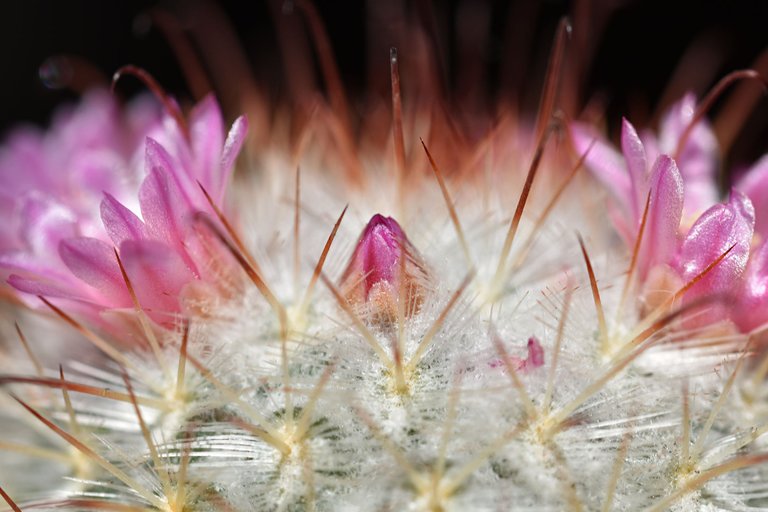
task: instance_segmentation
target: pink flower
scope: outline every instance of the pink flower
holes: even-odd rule
[[[20,292],[64,299],[99,324],[101,311],[134,306],[115,254],[116,248],[140,304],[155,321],[169,326],[181,308],[180,293],[191,281],[205,280],[210,256],[202,247],[191,222],[195,211],[211,209],[197,182],[202,184],[220,206],[232,168],[248,127],[244,117],[236,120],[225,142],[220,110],[213,96],[207,97],[190,112],[188,137],[170,116],[146,116],[144,104],[131,105],[122,113],[109,95],[97,93],[90,97],[63,123],[55,123],[50,133],[34,138],[20,134],[13,136],[0,163],[0,180],[5,190],[17,185],[17,175],[23,175],[26,187],[1,202],[12,210],[10,228],[2,232],[0,265],[11,273],[7,281]],[[135,118],[151,120],[139,125]]]
[[[141,180],[134,170],[141,156],[138,151],[146,134],[159,126],[160,116],[155,104],[144,99],[135,102],[122,112],[109,94],[103,91],[94,91],[85,96],[78,107],[60,110],[54,118],[51,129],[46,133],[32,127],[18,129],[12,133],[0,151],[0,203],[4,221],[0,227],[0,251],[23,250],[27,256],[46,258],[59,239],[71,235],[97,236],[101,229],[98,213],[103,190],[111,191],[123,201],[130,197],[122,191],[135,190]]]
[[[648,291],[655,293],[660,289],[669,294],[681,286],[704,274],[685,294],[683,301],[689,302],[699,298],[732,294],[744,286],[751,287],[747,302],[762,302],[766,291],[760,292],[766,266],[758,262],[751,265],[746,285],[742,285],[742,276],[747,268],[756,220],[755,208],[749,196],[761,201],[768,198],[768,165],[758,164],[732,192],[728,204],[716,204],[714,175],[718,156],[717,145],[711,130],[704,120],[696,124],[680,152],[678,164],[664,152],[677,152],[680,138],[693,118],[695,98],[689,93],[665,116],[658,141],[652,134],[646,134],[643,141],[628,120],[623,121],[621,140],[622,156],[588,127],[577,123],[572,128],[572,137],[577,151],[583,153],[594,140],[598,140],[587,158],[587,165],[612,193],[617,203],[613,215],[615,226],[630,248],[634,245],[642,219],[646,196],[649,200],[648,214],[638,255],[638,275]],[[740,310],[746,303],[728,307],[717,305],[698,319],[688,322],[688,326],[699,326],[730,318],[742,329],[753,328],[759,314]],[[646,162],[650,155],[656,162],[649,172]],[[647,295],[643,299],[654,307],[656,301]],[[760,214],[766,208],[759,202]],[[768,312],[760,317],[768,321]]]
[[[662,120],[658,136],[649,131],[639,134],[628,120],[622,120],[621,153],[616,150],[592,127],[579,123],[573,123],[571,129],[572,140],[577,153],[583,154],[595,139],[594,146],[586,158],[587,165],[596,177],[607,187],[622,208],[623,219],[619,219],[619,231],[627,240],[632,240],[640,221],[647,192],[647,182],[650,177],[647,164],[656,161],[661,154],[674,157],[681,137],[693,118],[696,105],[695,95],[688,93],[666,113]],[[683,182],[685,201],[682,217],[684,226],[690,226],[699,215],[717,201],[717,191],[715,175],[719,160],[719,151],[714,133],[706,120],[701,120],[695,125],[675,161]]]
[[[349,263],[341,279],[341,290],[349,302],[360,310],[368,319],[380,322],[388,322],[396,319],[401,295],[406,299],[405,315],[411,315],[417,311],[422,301],[427,273],[419,254],[410,242],[400,226],[393,218],[375,214],[366,226],[358,241]]]
[[[597,178],[607,186],[617,201],[617,208],[611,212],[615,225],[629,247],[633,246],[641,223],[646,200],[650,191],[649,212],[638,262],[639,275],[643,280],[651,269],[659,264],[671,262],[678,246],[678,232],[684,208],[684,181],[675,161],[665,155],[659,155],[650,169],[648,168],[645,147],[633,126],[625,118],[622,125],[621,141],[623,157],[606,143],[598,140],[587,157],[587,164]],[[585,151],[597,137],[595,131],[585,125],[575,124],[572,129],[573,138],[577,151]]]

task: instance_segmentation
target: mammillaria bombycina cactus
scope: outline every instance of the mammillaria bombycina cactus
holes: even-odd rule
[[[44,132],[14,131],[0,148],[0,263],[12,321],[0,354],[0,493],[10,510],[286,511],[641,510],[760,510],[768,507],[768,242],[768,156],[758,161],[720,198],[715,176],[721,156],[707,117],[710,102],[687,94],[663,116],[658,135],[623,120],[619,152],[604,134],[559,104],[567,76],[562,67],[571,26],[564,20],[559,27],[536,121],[508,109],[464,119],[446,115],[450,103],[433,84],[422,25],[407,25],[416,57],[401,75],[398,51],[390,52],[391,109],[377,104],[356,118],[344,93],[318,16],[309,2],[296,2],[316,39],[329,100],[318,94],[288,108],[261,100],[242,109],[265,116],[236,117],[229,130],[214,95],[202,95],[194,106],[171,100],[142,71],[130,67],[159,97],[122,105],[107,91],[92,91]],[[730,76],[765,82],[755,71]]]

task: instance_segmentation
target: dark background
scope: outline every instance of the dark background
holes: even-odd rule
[[[608,104],[607,118],[614,124],[620,115],[648,117],[658,103],[672,100],[662,95],[682,57],[693,44],[703,48],[691,71],[684,73],[678,87],[692,87],[702,95],[719,78],[731,70],[750,66],[768,43],[765,1],[707,2],[593,0],[577,4],[591,9],[590,18],[604,18],[603,30],[593,30],[582,40],[596,48],[586,73],[583,90],[602,94]],[[94,0],[4,2],[0,16],[0,53],[2,60],[0,87],[0,135],[20,120],[45,124],[56,104],[77,96],[70,91],[45,87],[38,70],[45,59],[58,54],[79,55],[108,75],[124,64],[136,64],[150,71],[169,92],[181,96],[188,94],[181,71],[164,37],[148,23],[145,14],[152,6],[162,5],[176,11],[187,8],[184,2],[131,1],[119,2]],[[505,83],[498,69],[506,62],[509,38],[527,37],[527,63],[515,79],[518,88],[528,85],[527,96],[535,99],[558,18],[577,9],[571,2],[553,0],[536,3],[487,0],[491,15],[490,35],[481,56],[487,73],[484,81],[489,97],[504,97]],[[271,12],[265,0],[244,2],[224,1],[218,3],[232,20],[239,38],[253,66],[255,77],[277,99],[284,90],[279,70],[279,56]],[[353,95],[366,89],[366,3],[362,1],[315,1],[328,30],[345,84]],[[445,55],[444,78],[449,92],[461,81],[460,44],[454,36],[460,2],[415,0],[407,7],[418,14],[428,12]],[[762,98],[733,150],[739,159],[750,160],[768,150],[768,99]],[[136,82],[126,80],[119,88],[124,95],[142,89]],[[530,19],[509,22],[515,12],[532,12]],[[582,94],[583,103],[591,98]]]

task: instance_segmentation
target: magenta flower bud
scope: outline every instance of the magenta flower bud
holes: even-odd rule
[[[541,367],[544,363],[544,350],[540,343],[536,337],[530,337],[527,344],[528,357],[522,361],[520,367],[525,370],[530,370]]]
[[[399,224],[392,218],[376,214],[369,221],[358,241],[349,263],[342,277],[340,285],[342,292],[350,303],[357,308],[365,318],[378,322],[387,322],[397,318],[399,302],[402,296],[406,301],[403,311],[406,316],[410,316],[418,311],[423,298],[427,272],[421,258],[410,242]]]

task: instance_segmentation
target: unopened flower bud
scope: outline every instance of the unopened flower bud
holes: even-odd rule
[[[425,266],[419,254],[409,241],[401,227],[393,218],[376,214],[369,221],[357,243],[349,263],[342,277],[340,285],[342,293],[365,319],[378,323],[395,321],[400,311],[406,318],[417,312],[424,298],[425,286],[428,276]],[[399,305],[401,300],[405,301],[400,309]]]

